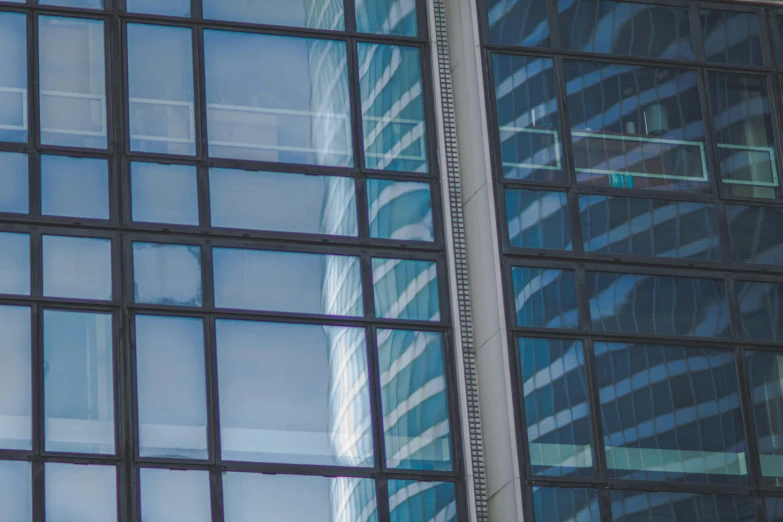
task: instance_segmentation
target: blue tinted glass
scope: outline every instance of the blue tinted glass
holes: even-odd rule
[[[579,201],[584,249],[588,252],[712,260],[717,260],[720,256],[719,241],[714,206],[710,204],[654,200],[593,195],[579,195]]]
[[[779,176],[776,165],[773,122],[765,77],[733,74],[711,71],[709,75],[709,88],[714,116],[713,120],[719,167],[723,188],[728,195],[741,197],[780,198]]]
[[[561,43],[564,48],[586,52],[606,53],[656,58],[694,60],[691,38],[688,9],[684,8],[640,4],[610,0],[559,0],[559,12]]]
[[[565,178],[562,161],[561,137],[558,119],[558,110],[553,73],[553,61],[549,59],[494,54],[492,58],[498,119],[502,169],[504,177],[511,179],[521,179],[533,181],[564,182]],[[527,5],[538,4],[534,2]]]
[[[703,495],[687,493],[626,491],[615,490],[610,492],[612,522],[692,522],[696,521],[709,522],[756,522],[755,512],[756,508],[753,497],[726,495]]]
[[[386,458],[386,465],[391,468],[426,470],[452,470],[447,387],[443,357],[443,338],[439,333],[402,330],[378,330],[377,335]]]
[[[424,107],[420,57],[418,48],[364,43],[358,43],[365,158],[366,167],[372,169],[426,173],[428,169],[427,152],[427,131],[424,119]]]
[[[549,28],[547,20],[546,2],[525,0],[487,0],[487,17],[491,43],[511,45],[536,46],[549,46]]]
[[[749,339],[783,342],[783,284],[742,281],[736,281],[736,287],[737,297],[739,304],[743,333],[743,337]]]
[[[3,54],[0,60],[0,141],[23,142],[28,141],[27,72],[27,53],[26,49],[27,33],[26,18],[25,14],[4,12],[0,16],[0,46],[3,50]]]
[[[402,240],[425,241],[432,242],[434,238],[432,215],[432,204],[429,184],[413,182],[402,182],[387,180],[367,179],[367,190],[370,231],[370,236],[374,238]]]
[[[29,307],[0,305],[0,332],[3,332],[2,349],[0,353],[0,448],[15,450],[32,450],[32,412],[31,379],[32,375],[31,358],[31,311]],[[0,505],[5,506],[3,495],[2,465],[0,462]]]
[[[137,24],[127,24],[130,146],[133,151],[188,155],[196,153],[196,132],[194,98],[194,84],[192,50],[193,45],[191,29]]]
[[[30,239],[29,234],[0,232],[0,294],[30,295],[31,268]]]
[[[192,166],[131,162],[131,184],[132,220],[139,222],[184,225],[199,225],[197,179],[196,168]]]
[[[536,522],[600,522],[600,515],[597,489],[565,488],[533,487],[533,498]]]
[[[526,248],[568,250],[572,249],[571,235],[567,197],[565,192],[551,192],[507,189],[505,193],[509,239],[511,246]]]
[[[190,16],[191,12],[191,0],[126,0],[126,10],[130,12],[174,16]]]
[[[767,521],[770,522],[783,522],[783,497],[771,497],[766,499]]]
[[[440,321],[440,310],[436,262],[394,259],[374,258],[372,264],[375,301],[375,313],[377,318],[435,321]]]
[[[708,62],[747,65],[764,65],[759,29],[758,14],[736,11],[724,11],[701,9],[700,14],[702,27],[705,57]]]
[[[744,483],[748,481],[746,456],[747,452],[739,394],[734,352],[690,347],[595,342],[594,346],[596,371],[608,473],[611,478],[660,481],[679,480],[691,482]]]
[[[43,215],[98,219],[109,219],[109,195],[108,162],[102,159],[76,158],[63,156],[41,155],[41,211]]]
[[[152,243],[133,243],[134,301],[138,303],[163,304],[185,306],[202,306],[202,297],[201,251],[199,246]]]
[[[216,227],[301,233],[356,236],[358,232],[355,189],[353,178],[225,169],[213,168],[209,173],[211,224]]]
[[[43,248],[43,292],[45,297],[55,297],[102,300],[112,300],[112,261],[111,240],[100,238],[86,238],[44,235],[42,240]]]
[[[98,9],[103,9],[103,0],[39,0],[38,4],[45,5],[51,5],[73,7],[78,7]]]
[[[730,322],[724,282],[720,280],[648,275],[593,272],[587,272],[587,286],[593,329],[597,331],[713,337],[730,337]]]
[[[455,489],[454,484],[442,482],[421,482],[401,480],[388,480],[390,522],[425,522],[429,521],[446,522],[458,522]]]
[[[211,522],[210,479],[209,471],[203,470],[140,469],[140,481],[141,519],[146,522],[165,521]]]
[[[23,461],[0,461],[0,503],[3,507],[3,516],[7,522],[32,522],[32,463]]]
[[[353,166],[346,44],[340,41],[208,30],[204,32],[209,156],[277,162],[341,166]],[[292,9],[288,0],[279,0],[286,10]],[[214,0],[214,4],[231,5],[223,0]],[[242,0],[244,5],[259,5],[264,3],[249,3]]]
[[[344,12],[343,0],[316,1],[305,0],[202,0],[203,16],[207,18],[239,22],[302,27],[329,30],[344,30],[343,16]]]
[[[783,431],[783,366],[783,355],[772,352],[761,352],[747,351],[746,355],[748,376],[755,429],[760,456],[761,468],[764,484],[771,486],[783,486],[783,440],[780,436]]]
[[[356,23],[358,31],[379,34],[388,34],[413,37],[417,36],[417,19],[416,2],[408,0],[356,0]]]
[[[709,175],[697,75],[694,71],[666,68],[567,61],[564,65],[576,173],[579,183],[617,187],[665,190],[709,190]]]
[[[117,470],[115,466],[71,464],[48,462],[45,465],[45,509],[47,522],[71,522],[75,520],[94,522],[117,522]]]
[[[594,476],[595,470],[592,448],[591,424],[589,411],[583,346],[581,341],[573,340],[530,338],[519,338],[519,347],[524,407],[531,472],[537,475],[560,476]]]
[[[215,305],[220,308],[335,315],[363,316],[362,286],[359,257],[350,256],[224,248],[213,248],[213,257],[215,296]]]
[[[111,314],[44,310],[44,350],[45,428],[46,450],[50,451],[101,454],[115,454],[114,416],[113,337],[112,318]]]
[[[727,205],[726,210],[728,219],[733,259],[739,262],[779,265],[783,264],[783,209],[767,207],[751,207]]]
[[[26,154],[18,153],[0,152],[0,212],[19,213],[29,213],[29,208],[28,158]]]
[[[576,283],[573,271],[550,269],[519,267],[513,267],[512,274],[515,308],[518,325],[557,328],[567,328],[579,326],[579,315],[576,292]]]

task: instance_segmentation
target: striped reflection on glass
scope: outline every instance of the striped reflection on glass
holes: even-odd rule
[[[388,480],[390,522],[457,522],[457,513],[454,484],[441,482],[421,482],[402,480]],[[344,522],[355,522],[352,518]]]
[[[391,180],[367,179],[368,207],[370,227],[370,234],[371,238],[432,242],[434,238],[430,185],[426,183],[393,181]]]
[[[743,337],[747,339],[783,342],[783,284],[745,281],[736,281],[736,290],[740,311]]]
[[[567,198],[565,192],[551,192],[509,189],[505,191],[509,239],[511,246],[524,248],[543,249],[572,250],[572,245]]]
[[[533,487],[533,498],[536,522],[601,522],[597,489],[542,487]]]
[[[783,209],[771,207],[759,207],[726,205],[726,211],[728,220],[733,259],[738,262],[778,265],[783,265]]]
[[[558,328],[564,328],[575,327],[579,325],[579,315],[574,272],[569,270],[563,270],[521,267],[514,267],[512,271],[513,293],[516,316],[518,326],[528,326]]]
[[[705,495],[690,493],[651,492],[614,490],[609,493],[610,497],[612,522],[752,522],[756,522],[756,505],[753,497],[733,495]]]
[[[770,486],[783,486],[783,440],[780,436],[783,430],[783,354],[771,352],[747,351],[746,359],[752,406],[764,484]]]
[[[399,319],[429,321],[440,321],[440,311],[436,262],[428,261],[374,258],[372,264],[375,299],[375,308],[376,318]]]
[[[379,34],[387,34],[413,37],[417,36],[417,12],[415,0],[356,0],[355,6],[357,31]]]

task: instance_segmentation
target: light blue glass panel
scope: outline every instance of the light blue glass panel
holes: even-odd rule
[[[104,21],[95,20],[40,16],[38,20],[39,28],[40,131],[42,144],[64,146],[105,149],[107,144],[106,86],[104,44]]]
[[[2,12],[0,16],[0,47],[3,51],[0,60],[0,141],[19,142],[28,142],[29,123],[28,114],[27,52],[27,32],[26,15],[22,13]]]
[[[402,480],[388,480],[388,486],[390,517],[390,522],[457,522],[458,516],[454,484],[443,482],[422,482]]]
[[[447,385],[443,357],[443,339],[439,333],[402,330],[378,330],[377,336],[386,459],[386,464],[389,468],[444,471],[452,469],[450,431]]]
[[[388,34],[413,37],[418,36],[416,0],[356,0],[355,6],[357,31],[378,34]]]
[[[112,300],[112,263],[111,240],[100,238],[86,238],[44,235],[43,240],[43,296],[84,299]]]
[[[764,64],[760,34],[759,19],[757,13],[703,9],[699,11],[702,27],[705,57],[708,62],[760,66]]]
[[[220,308],[352,316],[363,316],[363,310],[361,276],[359,258],[350,256],[240,249],[213,248],[213,257],[215,296],[215,305]]]
[[[0,449],[32,450],[31,345],[31,311],[29,307],[0,305],[0,330],[3,334],[0,353]],[[6,505],[2,500],[2,478],[0,478],[0,505]]]
[[[565,270],[519,267],[514,267],[512,271],[513,293],[518,326],[528,326],[558,328],[571,328],[579,325],[579,313],[576,292],[576,283],[573,271]]]
[[[533,487],[532,489],[535,517],[536,522],[601,522],[598,494],[597,489],[587,489],[566,487],[562,488],[550,487]]]
[[[427,148],[428,138],[424,115],[424,106],[420,56],[418,48],[376,44],[358,43],[360,71],[361,102],[363,123],[365,160],[366,167],[372,169],[424,173],[428,172]]]
[[[103,9],[103,0],[39,0],[39,5],[51,5],[69,7],[99,9]]]
[[[184,165],[167,165],[151,163],[131,162],[131,182],[132,220],[139,222],[181,225],[199,225],[197,175],[195,167]]]
[[[101,454],[115,454],[114,416],[113,335],[112,315],[103,313],[75,312],[44,310],[44,343],[45,445],[47,451]]]
[[[216,227],[301,233],[354,236],[358,235],[355,186],[353,178],[253,171],[213,168],[209,172],[211,223]]]
[[[404,241],[434,241],[430,185],[426,183],[390,181],[392,180],[367,179],[367,191],[370,231],[371,238],[390,239]]]
[[[742,325],[743,337],[748,339],[783,342],[783,284],[745,281],[736,281],[736,290]]]
[[[45,466],[45,509],[47,522],[73,522],[77,520],[87,522],[117,522],[117,470],[114,466],[69,464],[48,462]]]
[[[32,463],[23,461],[1,461],[0,466],[0,503],[3,507],[2,518],[3,522],[32,522]]]
[[[204,33],[209,156],[276,162],[336,166],[353,166],[346,46],[343,41],[208,30]],[[288,1],[284,0],[285,9],[291,9]],[[224,0],[214,0],[221,5],[227,4]]]
[[[137,24],[129,24],[127,30],[130,146],[133,151],[149,152],[167,154],[194,155],[196,151],[196,124],[194,100],[194,82],[192,53],[193,43],[191,29]]]
[[[228,460],[343,466],[373,466],[373,449],[369,382],[364,328],[224,320],[217,320],[216,329],[222,458]]]
[[[109,188],[108,161],[103,159],[77,158],[63,156],[41,155],[41,210],[43,215],[97,219],[109,219]]]
[[[134,298],[136,303],[160,304],[186,306],[202,306],[201,250],[199,246],[134,242],[133,247],[134,281]]]
[[[525,0],[486,0],[487,9],[486,16],[489,27],[489,36],[492,43],[508,45],[537,46],[549,46],[549,27],[547,17],[546,2]]]
[[[524,248],[545,249],[571,250],[572,246],[567,197],[566,192],[551,192],[507,189],[505,193],[509,241],[511,246]]]
[[[208,459],[204,335],[204,325],[201,319],[183,317],[137,316],[135,320],[135,344],[140,456],[144,457]]]
[[[30,261],[30,234],[0,232],[0,294],[30,295]]]
[[[440,310],[437,266],[435,262],[426,261],[378,258],[373,258],[372,265],[374,286],[375,310],[376,317],[391,319],[400,319],[430,321],[440,321]]]
[[[126,0],[126,10],[129,12],[170,16],[191,16],[191,0]]]
[[[141,495],[141,517],[143,522],[162,522],[178,520],[192,522],[211,522],[212,518],[211,511],[210,477],[208,471],[198,470],[177,471],[166,469],[140,469]]]
[[[344,11],[343,0],[255,0],[251,1],[241,0],[203,0],[203,14],[205,18],[250,23],[289,26],[328,30],[344,30]]]
[[[651,492],[614,490],[610,492],[612,522],[692,522],[696,521],[711,522],[756,522],[756,505],[753,497],[721,494],[700,495],[691,493]]]
[[[0,152],[0,212],[19,213],[29,213],[29,191],[28,168],[28,158],[26,154],[18,153]]]

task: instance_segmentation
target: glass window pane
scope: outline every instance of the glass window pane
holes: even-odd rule
[[[378,330],[377,335],[386,458],[386,464],[389,468],[446,471],[452,469],[449,415],[447,387],[443,357],[443,339],[439,333],[402,330]]]
[[[103,8],[103,0],[38,0],[39,5],[51,5],[71,7],[101,9]]]
[[[111,239],[87,238],[43,235],[43,296],[84,299],[112,300],[112,262]]]
[[[47,451],[101,454],[115,454],[114,418],[113,335],[112,314],[44,310],[44,350],[45,434]]]
[[[42,144],[105,149],[107,145],[106,90],[104,46],[104,26],[102,21],[94,20],[39,16],[39,31],[40,123]]]
[[[45,481],[46,485],[45,502],[46,522],[72,522],[76,520],[87,522],[117,522],[117,499],[116,484],[117,472],[115,466],[63,464],[63,463],[45,463]]]
[[[440,321],[440,309],[437,273],[437,266],[435,262],[427,261],[375,258],[372,261],[375,304],[375,314],[377,318],[435,321]]]
[[[778,487],[783,486],[783,440],[780,436],[783,430],[783,355],[772,352],[762,352],[748,351],[746,355],[748,376],[755,428],[761,463],[761,471],[765,485]]]
[[[778,265],[783,264],[783,209],[768,207],[751,207],[726,205],[726,210],[728,218],[730,237],[734,261],[741,262]]]
[[[510,179],[550,182],[564,182],[558,110],[553,73],[553,61],[549,59],[494,54],[492,58],[499,129],[499,136],[503,177]],[[538,5],[538,1],[526,5]]]
[[[725,483],[746,483],[748,479],[746,454],[747,450],[739,394],[734,352],[705,348],[597,342],[594,346],[607,467],[610,478],[659,481],[675,481]]]
[[[737,11],[725,11],[706,9],[701,9],[700,14],[703,36],[705,58],[709,62],[760,66],[764,64],[759,29],[759,22],[757,14]]]
[[[551,192],[507,189],[505,193],[507,218],[510,246],[524,248],[568,250],[572,250],[572,245],[567,196],[565,192]]]
[[[194,155],[196,151],[196,133],[194,99],[194,84],[192,50],[193,43],[191,29],[137,24],[127,24],[130,146],[133,151],[169,154]]]
[[[633,522],[637,521],[664,522],[691,522],[695,521],[724,522],[756,522],[756,506],[753,497],[729,495],[704,495],[688,493],[652,492],[610,490],[612,522]]]
[[[417,21],[416,2],[409,0],[356,0],[355,6],[357,31],[362,32],[381,34],[388,34],[413,37],[417,36]]]
[[[172,16],[191,16],[191,4],[190,0],[126,0],[126,10],[130,12],[161,15]]]
[[[439,482],[421,482],[402,480],[388,480],[388,486],[390,517],[390,522],[421,522],[425,521],[450,522],[457,522],[457,507],[455,495],[455,488],[453,483]]]
[[[321,176],[287,173],[265,172],[212,168],[209,173],[211,224],[216,227],[300,233],[358,236],[355,186],[352,177]]]
[[[576,283],[573,271],[565,270],[519,267],[513,267],[512,272],[513,292],[517,321],[517,325],[556,328],[570,328],[579,326],[579,313],[576,292]]]
[[[783,497],[771,497],[766,499],[766,503],[767,519],[768,522],[783,522]]]
[[[134,285],[134,298],[136,303],[160,304],[186,306],[202,306],[201,248],[197,246],[134,242],[133,247]]]
[[[29,295],[31,275],[30,238],[29,234],[0,232],[0,294]]]
[[[371,238],[390,239],[405,241],[434,241],[430,185],[426,183],[392,181],[391,180],[367,179],[367,185],[370,231]]]
[[[204,327],[201,319],[179,317],[137,316],[135,320],[135,344],[140,456],[144,457],[208,459],[207,431],[206,376],[204,353]]]
[[[32,448],[31,352],[31,311],[28,307],[0,305],[0,332],[3,332],[0,344],[0,448],[9,449],[28,450]],[[2,500],[3,491],[2,466],[0,464],[0,505],[6,505]],[[3,519],[0,513],[0,521],[16,519]]]
[[[596,195],[579,195],[579,201],[584,248],[586,252],[710,260],[720,259],[719,237],[714,206],[710,204],[654,200]]]
[[[323,1],[316,2],[305,0],[203,0],[203,17],[214,19],[239,22],[301,27],[326,30],[344,30],[344,11],[343,0]]]
[[[353,166],[346,46],[342,41],[207,30],[204,35],[209,149],[210,156],[276,162],[340,166]],[[285,11],[294,10],[288,0],[279,0]],[[214,0],[213,5],[230,6],[233,2]]]
[[[519,0],[487,0],[487,12],[486,17],[488,21],[490,39],[492,43],[511,45],[536,46],[549,46],[549,28],[547,18],[546,3],[541,1]]]
[[[420,57],[418,48],[364,43],[358,44],[365,159],[366,168],[423,173],[428,172],[427,155],[427,132],[424,117],[424,107]]]
[[[360,328],[218,320],[216,326],[220,408],[222,458],[228,460],[345,466],[373,466],[373,450],[368,373],[364,330]]]
[[[181,225],[199,225],[197,175],[195,167],[183,165],[169,165],[134,162],[131,164],[132,220],[139,222]]]
[[[728,195],[742,197],[780,198],[779,178],[776,164],[773,124],[765,78],[711,71],[709,75],[709,87],[714,115],[713,121],[718,157],[718,164],[724,189]]]
[[[559,0],[560,37],[563,48],[577,51],[628,55],[652,58],[687,60],[695,60],[692,45],[688,9],[684,8],[640,4],[610,0]]]
[[[779,342],[783,341],[783,284],[742,281],[736,281],[736,290],[740,311],[743,334],[743,338],[756,340],[775,341]]]
[[[560,339],[520,338],[519,344],[524,407],[531,471],[535,475],[588,477],[596,475],[592,447],[591,425],[588,401],[583,345],[581,341]]]
[[[565,60],[564,67],[577,182],[605,186],[665,190],[691,190],[708,191],[710,187],[704,131],[696,72],[687,70]]]
[[[210,478],[208,471],[195,470],[179,471],[164,469],[140,469],[141,493],[141,517],[144,522],[163,522],[179,520],[193,522],[211,522]]]
[[[27,37],[26,15],[22,13],[2,12],[0,16],[0,47],[4,50],[0,60],[0,141],[19,142],[28,142],[28,126]]]
[[[30,462],[16,461],[0,461],[0,504],[4,507],[0,515],[0,522],[32,522],[32,466]]]
[[[370,479],[349,478],[345,477],[330,478],[314,476],[272,475],[241,473],[223,473],[224,511],[224,522],[257,522],[261,512],[266,520],[321,522],[365,520],[369,522],[378,522],[375,495],[375,482]]]
[[[215,306],[221,308],[336,315],[363,316],[361,275],[358,257],[318,254],[221,248],[213,248],[213,259],[215,290]]]
[[[597,489],[541,487],[533,487],[533,498],[535,517],[536,522],[601,522]]]
[[[29,208],[28,158],[26,154],[5,152],[0,152],[0,212],[17,213],[29,213]]]
[[[593,329],[599,331],[710,337],[730,337],[730,321],[724,282],[720,280],[618,273],[587,272],[587,288]]]
[[[75,158],[63,156],[41,155],[41,211],[43,215],[97,219],[109,219],[109,184],[108,161],[103,159]]]

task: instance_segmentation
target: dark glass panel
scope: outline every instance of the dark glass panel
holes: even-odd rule
[[[783,342],[783,284],[743,281],[736,281],[736,290],[740,311],[743,335],[747,339]]]
[[[513,292],[517,322],[518,326],[529,326],[559,328],[570,328],[579,326],[579,313],[576,292],[576,284],[574,271],[537,268],[515,267],[512,270]]]
[[[441,320],[439,296],[437,266],[435,262],[427,261],[377,258],[373,258],[372,263],[375,306],[375,313],[377,318],[431,321],[437,321]]]
[[[518,0],[486,0],[487,9],[486,16],[489,27],[490,39],[492,43],[511,45],[536,46],[549,46],[549,28],[547,19],[546,2],[542,1]]]
[[[756,522],[754,497],[728,495],[704,495],[688,493],[625,491],[610,491],[612,522]]]
[[[117,522],[117,470],[114,466],[98,465],[84,465],[48,462],[44,465],[45,475],[45,509],[47,522],[72,522],[76,520],[94,522]]]
[[[81,299],[112,300],[112,248],[111,239],[44,235],[42,239],[43,253],[43,296]]]
[[[402,480],[388,480],[390,522],[458,522],[454,484],[442,482],[421,482]]]
[[[665,190],[693,190],[706,191],[710,190],[705,137],[696,72],[677,69],[566,60],[564,66],[576,175],[580,183],[617,187]]]
[[[0,461],[0,503],[3,507],[3,516],[7,522],[33,522],[32,509],[32,463],[23,461]]]
[[[525,248],[567,250],[572,250],[572,244],[567,197],[565,192],[551,192],[507,189],[505,193],[509,240],[511,246]]]
[[[0,152],[0,212],[17,213],[25,214],[29,212],[29,192],[28,169],[28,159],[27,154],[6,152]]]
[[[32,346],[31,321],[31,311],[29,307],[0,305],[0,331],[2,335],[0,354],[0,449],[32,450],[32,407],[31,382],[32,378],[31,355]],[[0,505],[5,506],[3,499],[3,490],[6,485],[2,479],[3,471],[0,464]]]
[[[0,232],[0,294],[25,295],[30,295],[31,273],[31,258],[30,235],[21,233]]]
[[[595,272],[587,272],[587,286],[593,330],[600,331],[650,334],[713,337],[730,337],[730,321],[724,281],[720,280],[665,276]]]
[[[593,457],[590,414],[588,402],[583,342],[575,340],[530,338],[519,338],[519,352],[521,367],[521,380],[531,472],[536,475],[589,477],[595,475],[595,462]]]
[[[132,219],[137,222],[182,225],[199,225],[198,204],[197,173],[195,166],[131,162],[131,183]]]
[[[29,128],[28,119],[27,44],[27,32],[26,15],[22,13],[2,12],[0,16],[0,47],[3,51],[0,60],[0,141],[19,142],[27,142]]]
[[[199,246],[134,242],[133,248],[134,297],[135,303],[163,304],[185,306],[202,306],[202,296],[201,250]]]
[[[405,241],[434,241],[434,235],[432,213],[432,204],[429,184],[425,183],[372,179],[367,179],[368,217],[370,225],[370,234],[371,238],[390,239]]]
[[[109,219],[109,171],[108,161],[103,159],[82,158],[48,155],[41,155],[41,211],[43,215],[95,219]]]
[[[356,0],[355,6],[357,31],[372,33],[414,37],[418,34],[416,2],[409,0]]]
[[[755,263],[777,265],[783,265],[783,209],[775,208],[735,206],[729,205],[726,208],[728,219],[732,250],[734,260],[740,262]]]
[[[141,519],[145,522],[183,521],[194,522],[211,522],[210,480],[209,471],[203,470],[140,469],[141,497]]]
[[[601,522],[597,490],[591,489],[571,488],[533,487],[533,498],[535,517],[536,522]]]
[[[586,252],[710,260],[718,260],[720,256],[719,240],[714,205],[692,202],[680,202],[594,195],[579,195],[579,201],[584,248]]]
[[[700,14],[703,36],[705,58],[709,62],[744,65],[763,65],[764,61],[760,36],[758,14],[736,11],[724,11],[708,9],[701,9]]]
[[[783,431],[783,355],[775,352],[768,352],[746,351],[748,376],[754,420],[761,465],[761,472],[765,486],[783,486],[783,439],[781,435]]]
[[[344,30],[344,11],[343,0],[240,0],[202,0],[203,16],[207,18],[237,22],[302,27],[326,30]]]
[[[130,12],[170,16],[191,16],[191,0],[126,0],[126,10]]]
[[[783,497],[770,497],[766,499],[767,522],[783,522]]]

